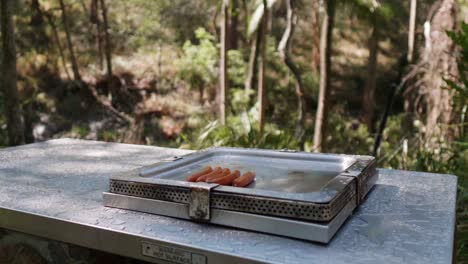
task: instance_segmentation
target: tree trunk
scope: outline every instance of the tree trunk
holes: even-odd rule
[[[408,64],[412,64],[414,60],[414,53],[415,35],[417,7],[417,0],[410,0],[410,12],[408,32],[408,50],[406,60]],[[403,129],[407,130],[411,128],[413,124],[412,113],[413,112],[411,98],[411,94],[403,94],[404,98],[403,97],[404,102],[403,103],[405,116],[403,122]]]
[[[30,143],[34,143],[35,139],[34,140],[33,128],[34,116],[33,103],[31,99],[30,101],[24,104],[23,105],[23,111],[24,129],[24,133],[25,143],[29,144]]]
[[[204,85],[201,85],[198,87],[199,91],[199,101],[200,105],[202,105],[203,107],[204,101]]]
[[[214,8],[214,12],[213,17],[211,21],[212,21],[213,29],[212,31],[209,32],[213,32],[215,41],[216,40],[219,40],[218,23],[217,24],[218,18],[218,11],[217,4]]]
[[[299,68],[293,62],[288,51],[290,50],[291,46],[292,35],[293,35],[297,17],[296,17],[292,0],[286,0],[287,12],[286,28],[283,35],[278,47],[278,51],[283,61],[289,69],[293,75],[295,79],[295,83],[297,99],[298,100],[297,105],[298,109],[296,125],[295,136],[297,139],[301,150],[303,150],[305,141],[304,125],[305,103],[302,84],[301,75]]]
[[[229,0],[223,0],[221,10],[222,16],[221,20],[220,35],[220,60],[219,93],[219,113],[220,123],[225,126],[226,110],[226,93],[228,88],[227,71],[227,56],[228,34],[229,34],[228,29],[228,14]]]
[[[434,144],[433,138],[444,138],[449,143],[453,137],[454,133],[453,129],[447,126],[452,120],[452,108],[453,94],[451,90],[443,89],[444,85],[443,77],[451,79],[457,77],[457,68],[455,59],[452,53],[455,49],[455,45],[451,39],[447,36],[446,31],[455,31],[457,22],[456,17],[457,4],[455,0],[443,0],[436,4],[434,15],[430,15],[425,23],[425,40],[426,42],[423,59],[426,65],[423,77],[424,82],[419,92],[425,96],[426,108],[426,141],[429,147]]]
[[[49,39],[45,31],[44,24],[43,14],[40,5],[39,0],[31,0],[31,9],[32,13],[31,16],[30,25],[33,29],[32,42],[35,43],[34,48],[39,52],[44,52],[48,49],[49,45]]]
[[[162,56],[163,50],[162,41],[160,40],[158,41],[157,56],[156,60],[157,62],[157,66],[156,79],[160,79],[162,75]],[[203,99],[203,96],[202,97]]]
[[[79,72],[79,68],[76,60],[72,42],[71,37],[71,36],[68,24],[68,19],[65,6],[64,4],[64,0],[59,0],[60,7],[62,12],[62,20],[66,36],[66,40],[69,52],[70,57],[70,61],[72,65],[72,70],[74,77],[76,81],[80,82],[82,81],[81,76]]]
[[[369,55],[368,59],[367,72],[367,78],[363,93],[362,104],[361,116],[364,123],[367,127],[369,131],[373,131],[374,104],[374,97],[376,86],[377,69],[378,51],[378,31],[377,18],[375,12],[372,16],[372,32],[368,42]]]
[[[105,51],[106,63],[107,71],[108,85],[110,85],[111,86],[109,90],[112,91],[112,77],[113,73],[112,68],[112,50],[110,37],[107,13],[107,6],[106,8],[105,0],[100,0],[102,16],[103,20],[103,25],[105,40]]]
[[[319,0],[312,0],[312,21],[311,25],[312,29],[312,60],[311,67],[314,72],[318,72],[319,71],[320,63],[320,33],[319,12]]]
[[[268,10],[267,1],[263,0],[264,13],[260,27],[258,30],[260,31],[260,55],[258,65],[258,94],[259,116],[258,121],[259,131],[261,135],[263,133],[264,123],[265,99],[266,98],[265,93],[265,63],[266,65],[265,56],[266,38],[268,23]]]
[[[5,99],[4,104],[4,108],[7,125],[8,142],[10,146],[24,144],[24,130],[22,116],[22,112],[16,85],[17,80],[16,63],[16,52],[14,26],[12,17],[14,0],[1,0],[1,13],[0,17],[1,25],[1,35],[3,59],[2,60],[2,81],[1,79],[3,94]]]
[[[61,44],[58,32],[57,27],[55,24],[55,23],[51,14],[47,12],[44,12],[45,16],[52,30],[54,40],[56,44],[61,60],[63,67],[63,69],[68,79],[71,80],[71,78],[67,68],[67,65],[65,57],[63,48]]]
[[[30,4],[31,10],[31,14],[30,25],[32,29],[31,43],[35,43],[34,49],[39,53],[47,53],[51,46],[50,44],[50,40],[45,30],[44,15],[41,9],[39,0],[31,0]],[[25,143],[34,143],[33,128],[33,122],[34,116],[32,95],[27,94],[29,98],[25,98],[27,102],[22,104]],[[53,62],[55,69],[58,69],[57,61],[54,60]],[[49,63],[50,56],[47,55],[47,63]]]
[[[416,18],[417,0],[411,0],[410,9],[409,27],[408,36],[408,50],[407,59],[408,63],[412,63],[413,59],[414,52],[414,48],[415,30]]]
[[[243,22],[241,26],[242,29],[239,37],[242,42],[243,46],[242,48],[248,44],[248,37],[246,33],[248,29],[249,21],[250,17],[249,16],[249,10],[247,0],[241,0],[242,17],[240,17],[239,21]]]
[[[102,71],[104,68],[102,42],[102,26],[101,21],[99,17],[99,1],[97,0],[91,0],[90,11],[90,19],[91,23],[96,25],[96,32],[95,37],[97,49],[98,61],[99,69]]]
[[[251,41],[251,46],[249,59],[247,77],[244,84],[245,90],[249,95],[249,91],[253,88],[253,83],[255,78],[255,74],[256,66],[260,48],[261,36],[261,30],[257,30],[254,37]]]
[[[231,11],[229,19],[229,35],[228,40],[229,38],[229,44],[228,49],[238,49],[238,31],[239,11],[239,7],[238,0],[232,0],[232,4]]]
[[[383,114],[380,120],[378,129],[375,135],[374,139],[374,143],[372,155],[376,157],[380,155],[380,145],[382,137],[383,132],[385,128],[387,120],[393,104],[395,96],[404,83],[403,72],[407,65],[407,61],[405,57],[401,56],[398,62],[398,74],[394,82],[391,82],[388,96],[385,98],[387,99]]]
[[[103,48],[103,46],[102,41],[103,43],[102,36],[102,25],[100,20],[98,19],[96,23],[96,37],[98,56],[98,61],[100,70],[103,70],[104,68]]]
[[[335,0],[330,0],[326,2],[326,11],[323,20],[322,25],[320,49],[320,82],[318,103],[315,121],[313,150],[317,152],[324,151],[326,150],[326,143],[324,139],[326,139],[328,112],[329,105],[328,104],[328,98],[331,90],[330,83],[331,63],[332,33],[334,25],[335,5]]]
[[[43,19],[41,10],[39,0],[31,0],[31,9],[32,13],[31,18],[30,25],[33,26],[41,25],[41,27],[43,23]]]

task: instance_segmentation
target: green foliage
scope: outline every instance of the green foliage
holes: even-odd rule
[[[316,102],[316,97],[313,95],[317,95],[319,90],[319,77],[318,73],[315,73],[311,71],[304,71],[301,76],[302,81],[304,88],[304,94],[309,97]]]
[[[212,85],[216,81],[218,70],[217,66],[218,60],[218,51],[214,42],[214,37],[203,28],[199,28],[194,32],[198,41],[198,44],[194,44],[190,41],[186,41],[183,46],[183,55],[177,60],[175,64],[179,71],[178,73],[181,78],[189,83],[192,88],[199,88],[206,85]]]
[[[446,32],[449,36],[459,48],[453,55],[456,58],[459,77],[458,81],[451,80],[450,77],[444,79],[449,87],[458,93],[459,97],[458,98],[460,104],[464,105],[468,104],[468,24],[462,23],[459,32]]]
[[[168,39],[170,38],[167,33],[161,25],[160,14],[168,1],[161,0],[157,1],[133,0],[132,1],[124,0],[114,0],[115,4],[112,4],[112,9],[109,9],[110,21],[116,23],[112,25],[113,33],[113,38],[121,41],[117,44],[121,44],[123,48],[132,48],[136,49],[150,45],[162,39]],[[133,16],[130,14],[140,14],[137,16]],[[123,12],[127,14],[126,16],[122,16]]]
[[[86,126],[80,125],[82,126],[76,125],[78,126],[73,126],[70,132],[70,136],[80,138],[84,138],[88,135],[90,131],[88,126]]]
[[[214,36],[208,32],[203,28],[198,28],[195,32],[197,42],[196,44],[189,41],[185,42],[182,48],[183,52],[182,56],[176,61],[176,65],[179,70],[179,74],[181,78],[187,81],[196,87],[201,83],[208,84],[217,81],[219,60],[218,54],[219,54],[217,45],[216,45]],[[246,69],[246,62],[244,61],[242,52],[238,50],[229,50],[227,54],[228,56],[228,65],[227,69],[230,83],[235,87],[239,87],[242,86]]]
[[[203,28],[198,28],[195,33],[198,44],[187,41],[183,47],[183,55],[175,62],[178,69],[178,75],[189,84],[192,89],[199,89],[203,87],[214,87],[218,79],[219,64],[218,49],[213,36]],[[230,87],[229,93],[235,100],[230,100],[231,108],[237,113],[247,108],[248,96],[239,88],[242,87],[246,70],[246,62],[244,61],[242,52],[238,50],[229,50],[227,54],[228,63],[227,68]]]
[[[250,98],[254,92],[254,91],[250,90],[247,92],[242,88],[230,88],[229,91],[230,111],[234,114],[236,114],[241,113],[245,111],[249,108]]]
[[[120,139],[121,135],[117,132],[112,130],[106,130],[108,129],[99,131],[98,136],[98,140],[102,141],[111,142],[118,142]]]
[[[228,76],[230,84],[230,87],[238,88],[243,87],[244,77],[245,79],[246,66],[246,62],[244,61],[242,52],[238,50],[230,50],[227,52],[228,58],[228,63],[227,68]]]
[[[345,153],[364,154],[368,155],[371,151],[371,149],[373,142],[373,138],[369,136],[369,133],[366,126],[362,124],[356,120],[348,120],[341,115],[340,115],[334,113],[329,116],[329,132],[331,136],[327,139],[328,149],[327,151],[335,153]]]
[[[458,71],[458,79],[454,80],[452,76],[448,76],[444,79],[447,84],[449,89],[455,91],[454,105],[460,112],[460,124],[456,124],[460,129],[460,138],[451,145],[441,151],[447,152],[449,156],[448,162],[444,163],[443,168],[434,168],[443,171],[449,171],[459,176],[458,196],[457,205],[457,222],[458,226],[457,242],[458,246],[457,251],[457,255],[459,259],[468,260],[468,176],[466,172],[468,169],[468,134],[465,129],[467,126],[465,119],[468,103],[468,24],[462,23],[459,32],[447,32],[448,36],[454,41],[458,48],[453,55],[456,58]],[[422,160],[430,164],[438,164],[430,161],[431,157]]]
[[[340,3],[343,3],[350,8],[350,13],[357,16],[363,20],[370,24],[376,23],[381,30],[386,27],[395,27],[395,22],[397,22],[401,19],[396,19],[396,17],[400,17],[404,14],[406,14],[406,8],[404,8],[401,1],[386,1],[364,0],[345,0]]]
[[[187,147],[195,149],[201,149],[216,146],[222,146],[271,149],[281,149],[285,148],[292,149],[297,149],[297,144],[292,137],[291,131],[284,131],[275,126],[270,124],[266,126],[263,134],[259,133],[258,129],[256,129],[257,125],[253,118],[255,111],[250,111],[249,113],[245,112],[237,116],[228,116],[227,121],[227,126],[220,125],[218,121],[213,121],[209,122],[190,138],[184,147]]]
[[[175,40],[181,43],[185,42],[187,40],[194,40],[199,37],[193,35],[197,28],[203,27],[207,28],[211,20],[210,14],[213,7],[216,7],[218,1],[211,0],[203,1],[181,0],[162,0],[155,1],[139,0],[145,2],[159,2],[160,8],[158,16],[161,21],[161,25],[164,27],[170,28],[175,35]]]
[[[243,58],[241,51],[237,50],[228,50],[228,67],[227,67],[229,82],[230,86],[228,92],[229,109],[231,113],[236,114],[241,113],[245,111],[249,108],[250,97],[253,93],[252,89],[248,94],[244,89],[243,85],[246,69],[246,63]]]

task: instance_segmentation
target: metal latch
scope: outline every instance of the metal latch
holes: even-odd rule
[[[356,179],[356,199],[357,205],[361,204],[365,195],[369,189],[366,187],[367,182],[365,181],[366,175],[371,172],[363,170],[369,166],[375,166],[375,159],[371,159],[363,157],[357,160],[353,165],[341,174],[342,176],[353,177]]]
[[[210,194],[212,189],[218,186],[217,184],[196,183],[198,184],[194,184],[190,187],[189,202],[189,217],[195,220],[202,221],[209,221],[211,216],[210,213]]]

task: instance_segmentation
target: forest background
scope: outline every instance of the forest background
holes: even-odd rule
[[[63,137],[196,149],[214,146],[232,146],[375,155],[379,162],[379,167],[456,174],[459,182],[457,205],[457,262],[468,263],[468,124],[466,116],[468,105],[468,0],[208,0],[112,0],[1,0],[0,97],[0,146],[5,147]]]

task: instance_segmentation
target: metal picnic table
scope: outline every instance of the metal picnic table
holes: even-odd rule
[[[128,258],[157,263],[191,263],[195,264],[232,263],[348,263],[451,263],[453,251],[457,180],[456,176],[407,171],[380,169],[378,182],[365,201],[344,224],[329,244],[322,244],[184,220],[132,211],[104,207],[102,203],[102,192],[108,190],[108,178],[117,173],[153,163],[165,158],[191,152],[187,150],[70,139],[59,139],[0,150],[0,263],[5,252],[2,247],[25,243],[38,251],[47,262],[58,262],[56,250],[52,250],[48,243],[61,243],[86,248],[94,252],[105,252]],[[144,247],[149,245],[157,250],[158,254],[143,254]]]

